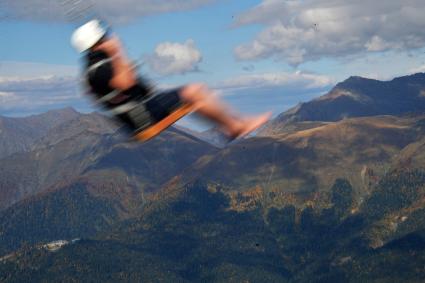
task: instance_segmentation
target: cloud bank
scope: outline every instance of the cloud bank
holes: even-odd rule
[[[52,76],[61,77],[76,77],[79,73],[79,69],[77,66],[67,65],[50,64],[35,62],[29,62],[7,61],[0,61],[0,80],[2,77],[4,81],[7,78],[11,79],[14,78],[24,78],[27,80],[31,78],[54,77]]]
[[[247,113],[256,113],[271,110],[278,114],[299,102],[309,100],[329,90],[333,84],[333,80],[327,76],[302,72],[282,73],[251,73],[226,80],[212,85],[215,90],[222,94],[223,98],[237,109]],[[72,106],[80,111],[85,112],[93,110],[89,99],[82,97],[78,81],[73,77],[51,77],[30,78],[26,79],[20,78],[0,77],[0,115],[9,116],[24,116],[44,112],[48,110]]]
[[[277,0],[263,0],[261,4],[239,15],[235,22],[236,27],[251,24],[259,24],[264,25],[263,30],[251,41],[237,46],[234,51],[237,58],[243,60],[250,60],[270,57],[285,61],[292,65],[296,65],[309,61],[316,60],[326,57],[339,57],[357,54],[364,52],[377,52],[394,50],[399,51],[408,51],[425,47],[425,6],[422,0],[390,0],[380,1],[358,0],[354,1],[338,0],[306,0],[302,1],[292,0],[287,1]]]
[[[43,112],[47,110],[65,107],[71,105],[78,108],[79,104],[87,108],[84,104],[88,103],[79,95],[78,82],[74,77],[52,77],[25,79],[20,79],[4,78],[0,77],[0,115],[17,116]]]
[[[162,13],[190,10],[212,2],[215,0],[123,0],[119,1],[113,0],[59,0],[3,0],[0,4],[0,18],[18,19],[42,21],[63,21],[80,14],[87,15],[95,13],[100,15],[110,22],[117,23],[127,22],[144,16]]]
[[[297,70],[297,72],[291,73],[284,72],[272,73],[252,74],[239,76],[225,81],[220,84],[220,88],[224,89],[241,88],[286,88],[309,89],[315,89],[329,87],[334,81],[328,76],[306,73]]]
[[[226,80],[213,85],[214,88],[226,102],[231,104],[234,108],[244,113],[258,113],[270,111],[277,115],[299,103],[311,100],[325,93],[331,89],[334,84],[334,80],[327,76],[298,71],[296,72],[257,73],[251,73]]]

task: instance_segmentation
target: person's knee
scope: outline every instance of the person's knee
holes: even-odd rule
[[[184,99],[189,100],[193,102],[197,102],[203,100],[205,97],[207,90],[207,88],[205,84],[197,83],[193,83],[195,84],[190,84],[186,86],[182,89],[181,94],[182,95]]]
[[[199,83],[192,83],[194,84],[190,84],[184,87],[183,91],[189,94],[190,96],[190,94],[194,95],[201,92],[205,92],[205,91],[207,88],[205,84]]]

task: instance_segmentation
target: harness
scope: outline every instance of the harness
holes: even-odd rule
[[[186,104],[181,105],[166,116],[162,117],[155,111],[153,106],[157,103],[157,97],[153,89],[140,78],[136,84],[128,90],[122,91],[109,87],[109,82],[112,77],[112,69],[104,64],[110,64],[112,59],[104,55],[100,57],[95,56],[87,58],[94,63],[88,65],[85,73],[86,81],[91,90],[91,92],[97,96],[95,102],[101,104],[112,115],[128,125],[133,132],[133,137],[137,140],[142,141],[146,141],[156,136],[175,122],[186,115],[193,111],[193,106]],[[118,98],[123,95],[124,100],[116,103],[113,100]],[[100,73],[95,73],[98,69]],[[104,69],[99,69],[104,66]]]
[[[136,107],[138,103],[134,102],[130,97],[129,101],[124,104],[116,104],[116,105],[112,103],[113,99],[125,94],[121,90],[113,89],[112,91],[106,94],[96,93],[97,97],[95,100],[95,102],[106,107],[109,113],[113,115],[119,115],[124,114]],[[105,64],[108,64],[112,62],[112,58],[106,58],[108,59],[103,59],[96,63],[88,67],[85,74],[85,78],[87,79],[87,85],[91,86],[90,85],[89,79],[92,74],[99,68]]]
[[[119,118],[131,126],[135,132],[139,132],[154,124],[154,121],[149,112],[145,104],[149,99],[149,94],[147,86],[141,86],[140,82],[133,87],[125,91],[121,91],[116,89],[111,89],[111,91],[105,94],[99,93],[93,90],[93,89],[90,85],[90,77],[101,67],[112,62],[112,58],[105,58],[87,67],[85,74],[86,82],[96,96],[95,102],[103,106],[108,113]],[[112,101],[122,95],[127,96],[123,103],[112,103]]]

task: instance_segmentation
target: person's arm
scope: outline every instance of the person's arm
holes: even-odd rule
[[[126,56],[118,38],[116,37],[111,37],[111,38],[102,43],[95,48],[95,50],[101,50],[105,52],[109,55],[112,60],[113,76],[109,83],[109,86],[114,89],[125,91],[135,85],[137,80],[136,74],[133,67],[131,62]]]

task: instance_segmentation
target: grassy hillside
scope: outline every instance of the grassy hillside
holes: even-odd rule
[[[389,170],[396,160],[407,154],[409,148],[421,141],[425,132],[421,126],[422,116],[406,117],[402,118],[393,116],[378,116],[374,117],[346,119],[338,122],[317,123],[303,122],[293,124],[293,131],[269,137],[262,137],[249,139],[220,151],[215,156],[202,158],[191,168],[185,171],[180,179],[181,183],[199,178],[205,181],[218,183],[232,190],[241,192],[257,188],[275,196],[276,201],[290,197],[300,203],[310,200],[318,200],[324,192],[328,191],[337,178],[346,178],[353,186],[357,200],[369,194],[373,185],[377,183],[384,173]]]

